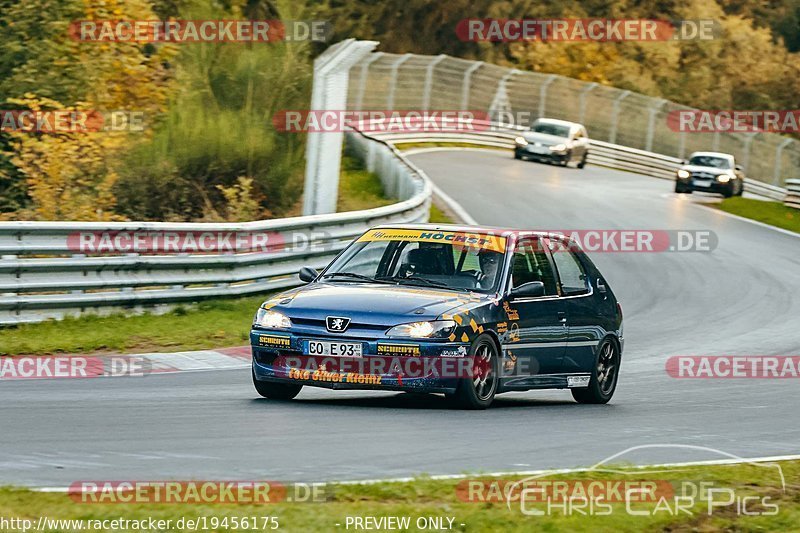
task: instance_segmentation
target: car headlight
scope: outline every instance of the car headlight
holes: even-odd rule
[[[400,337],[423,338],[445,337],[455,328],[455,322],[451,320],[442,320],[440,321],[428,321],[403,324],[393,327],[387,332],[387,336]]]
[[[254,324],[265,328],[274,329],[287,329],[292,326],[292,322],[288,317],[281,313],[269,310],[263,308],[259,308],[254,319]]]
[[[563,152],[567,150],[567,146],[564,144],[555,144],[557,145],[550,146],[549,149],[554,152]]]
[[[730,175],[726,173],[727,174],[721,174],[716,177],[717,181],[721,183],[726,183],[730,181],[731,177]]]
[[[682,169],[681,169],[677,171],[677,177],[683,179],[689,178],[690,176],[690,172],[686,170]]]
[[[515,142],[517,145],[524,146],[528,145],[528,144],[527,140],[523,137],[521,136],[519,136],[515,138]]]

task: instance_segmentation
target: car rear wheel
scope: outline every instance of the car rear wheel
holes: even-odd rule
[[[472,378],[465,378],[460,380],[458,387],[452,398],[459,407],[466,409],[487,409],[491,404],[497,391],[499,372],[499,359],[496,345],[490,336],[485,334],[478,337],[472,345],[469,354],[472,360]]]
[[[579,169],[583,169],[585,166],[588,155],[588,151],[586,154],[585,152],[580,162],[578,163],[577,168]]]
[[[612,397],[616,388],[620,364],[620,354],[616,343],[607,338],[599,347],[596,358],[596,363],[592,372],[588,388],[571,389],[573,397],[577,402],[587,404],[606,404]]]
[[[257,392],[263,397],[276,400],[290,400],[297,396],[302,388],[302,385],[299,385],[262,381],[257,380],[254,371],[251,371],[254,385]]]

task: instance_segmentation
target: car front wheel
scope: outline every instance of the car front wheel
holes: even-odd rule
[[[588,388],[577,388],[571,390],[573,397],[577,402],[587,404],[605,404],[611,399],[616,388],[621,359],[618,347],[614,341],[607,339],[600,346],[597,353],[595,366],[591,374],[590,382]]]
[[[276,400],[290,400],[297,396],[302,388],[302,385],[287,384],[274,382],[262,381],[257,380],[254,371],[251,370],[254,387],[259,394],[263,397]]]
[[[678,193],[686,193],[691,194],[692,190],[683,186],[678,182],[676,180],[675,187],[675,192]]]
[[[472,378],[462,378],[455,393],[452,398],[459,407],[466,409],[487,409],[491,404],[497,391],[499,372],[499,355],[495,344],[490,336],[485,334],[479,336],[471,346],[469,354],[472,361]]]

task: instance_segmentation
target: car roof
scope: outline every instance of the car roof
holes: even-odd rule
[[[535,122],[543,122],[571,127],[583,127],[583,125],[578,123],[557,119],[542,117],[535,120]]]
[[[693,152],[689,158],[697,156],[716,157],[724,159],[734,159],[734,156],[730,154],[718,152]]]
[[[489,234],[505,237],[513,237],[517,239],[532,236],[557,238],[563,240],[569,240],[568,236],[558,232],[502,228],[496,227],[472,225],[418,223],[420,224],[385,224],[376,226],[370,229],[401,229],[424,230]]]

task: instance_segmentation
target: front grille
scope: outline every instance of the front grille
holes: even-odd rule
[[[300,318],[291,318],[293,324],[318,328],[320,328],[327,331],[325,320]],[[390,327],[385,325],[351,322],[346,330],[360,329],[365,330],[384,331]]]
[[[706,172],[693,172],[691,176],[694,178],[703,179],[714,179],[715,177],[716,176]]]

